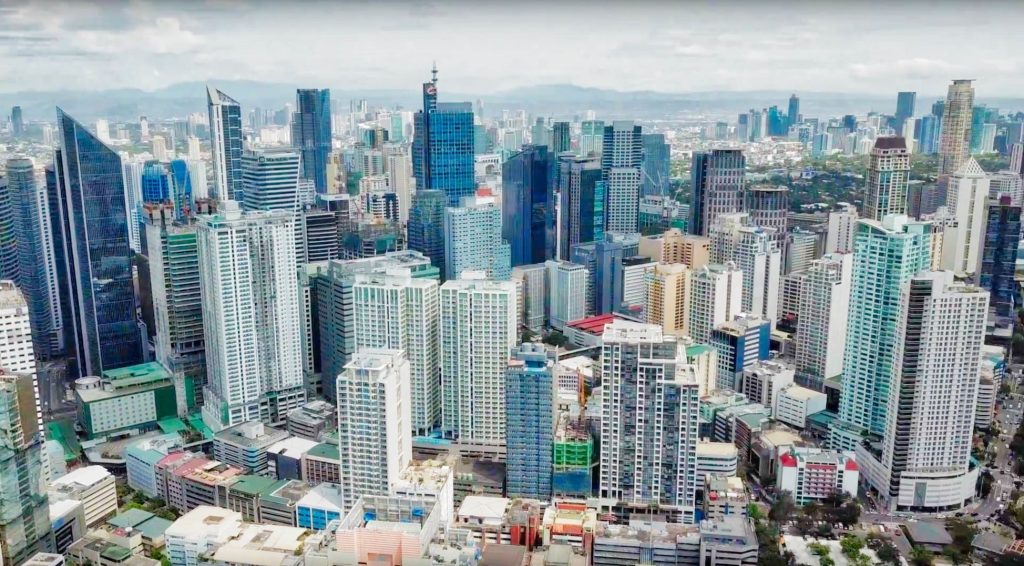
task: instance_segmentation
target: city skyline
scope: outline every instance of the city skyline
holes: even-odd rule
[[[974,6],[970,21],[962,20],[955,4],[886,6],[888,18],[881,22],[870,6],[851,3],[820,5],[796,2],[764,9],[737,2],[709,6],[647,2],[589,10],[582,3],[519,3],[513,8],[494,3],[470,4],[460,1],[429,3],[316,3],[316,10],[258,1],[246,3],[246,27],[228,29],[222,22],[239,8],[231,2],[200,2],[175,5],[140,2],[65,3],[50,0],[37,2],[4,1],[0,8],[0,72],[19,78],[2,91],[21,90],[125,88],[158,89],[184,81],[254,79],[347,88],[405,88],[416,83],[434,60],[447,71],[445,91],[491,93],[526,86],[560,84],[625,91],[680,92],[774,90],[876,94],[905,89],[938,96],[949,77],[968,77],[985,85],[986,96],[1012,96],[1024,83],[1021,63],[982,42],[933,40],[939,35],[1010,37],[1024,7],[1005,2]],[[548,39],[541,42],[517,42],[518,27],[493,22],[528,21],[534,34]],[[601,37],[582,50],[573,34],[563,33],[569,24]],[[55,81],[55,69],[73,63],[77,72]],[[896,53],[886,46],[900,45]]]

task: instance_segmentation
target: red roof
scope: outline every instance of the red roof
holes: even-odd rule
[[[582,319],[568,323],[568,326],[581,331],[593,334],[599,334],[603,333],[604,327],[615,320],[614,314],[604,314]]]
[[[476,192],[476,196],[494,196],[491,188],[484,186],[479,186]]]
[[[780,456],[780,463],[785,467],[797,467],[797,462],[794,456],[787,452]]]
[[[847,471],[856,471],[859,469],[857,464],[855,460],[851,458],[846,460],[845,469]]]

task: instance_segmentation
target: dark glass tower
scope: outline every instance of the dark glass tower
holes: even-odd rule
[[[474,117],[471,103],[437,103],[437,80],[435,67],[433,79],[423,85],[423,109],[414,115],[414,136],[412,148],[413,169],[417,190],[432,189],[444,191],[448,198],[448,206],[456,207],[460,205],[462,197],[474,195],[476,190],[475,173],[475,154]]]
[[[162,203],[170,200],[171,188],[170,189],[171,182],[170,177],[165,166],[158,161],[148,161],[145,165],[141,177],[141,189],[143,202],[150,203]]]
[[[556,155],[571,150],[570,131],[570,126],[569,122],[554,122],[552,129],[552,143],[551,150],[552,154]]]
[[[17,281],[19,272],[16,231],[15,210],[8,179],[0,176],[0,279]]]
[[[692,234],[706,236],[710,228],[719,215],[742,211],[744,194],[745,156],[740,149],[716,149],[708,152],[694,152],[692,160],[692,175],[693,195],[691,202],[688,230]]]
[[[502,236],[511,246],[511,263],[513,267],[543,262],[553,257],[553,250],[549,250],[546,231],[547,223],[547,211],[554,206],[549,200],[549,174],[551,170],[551,156],[546,146],[525,145],[522,152],[509,158],[502,166]]]
[[[123,175],[120,157],[78,122],[58,108],[57,115],[61,141],[61,171],[57,198],[62,224],[66,280],[59,283],[61,293],[70,296],[68,325],[72,327],[72,335],[80,375],[98,375],[103,371],[141,363],[143,359],[142,338],[136,315],[136,300],[133,282]]]
[[[11,113],[12,134],[15,138],[22,136],[25,132],[23,116],[22,110],[20,106],[13,106]]]
[[[430,258],[432,265],[438,268],[443,277],[445,270],[444,219],[444,211],[448,204],[448,196],[441,190],[423,190],[416,192],[412,200],[409,216],[407,248],[417,251]]]
[[[641,196],[668,196],[670,192],[670,147],[666,142],[663,134],[642,134],[642,141],[643,154],[641,184]]]
[[[1013,205],[1009,196],[1003,195],[997,200],[990,200],[986,209],[984,242],[979,275],[979,286],[990,292],[990,309],[995,312],[996,325],[1013,327],[1014,310],[1017,305],[1017,287],[1014,280],[1015,264],[1021,229],[1021,207]]]
[[[604,182],[602,182],[600,157],[595,156],[583,157],[560,156],[559,193],[561,215],[558,254],[560,259],[569,260],[572,247],[578,244],[604,239],[605,213],[605,203]]]
[[[241,108],[239,103],[221,91],[208,86],[208,106],[210,126],[211,150],[213,160],[215,196],[220,199],[243,201],[241,165],[243,146],[241,118]]]
[[[314,182],[317,193],[327,193],[327,180],[326,171],[331,149],[332,132],[331,128],[330,93],[328,89],[297,89],[296,106],[292,126],[292,143],[301,153],[303,177]]]
[[[916,92],[904,91],[906,92],[899,92],[897,98],[897,103],[895,117],[897,126],[896,135],[902,135],[902,130],[904,122],[913,116],[915,111],[916,96]]]
[[[800,99],[794,92],[789,99],[787,117],[787,122],[789,126],[795,125],[800,122]]]

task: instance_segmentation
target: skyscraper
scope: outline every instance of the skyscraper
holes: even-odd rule
[[[299,151],[289,149],[256,149],[242,155],[242,182],[244,194],[243,206],[245,210],[281,210],[296,212],[302,209],[302,200],[299,189],[301,160]]]
[[[594,157],[564,157],[559,159],[559,219],[558,255],[560,259],[569,260],[572,248],[578,244],[604,240],[605,213],[604,184],[601,180],[600,161]]]
[[[474,195],[476,188],[474,165],[474,117],[471,103],[437,103],[437,72],[435,67],[432,81],[423,84],[423,109],[414,115],[414,136],[412,148],[413,171],[417,190],[434,189],[444,191],[448,198],[448,206],[459,206],[462,197]]]
[[[506,442],[505,373],[510,352],[517,342],[517,295],[515,283],[508,281],[492,281],[466,277],[456,280],[449,280],[441,286],[442,426],[442,433],[447,437],[484,445],[500,445]]]
[[[910,155],[903,137],[879,137],[875,141],[869,160],[865,204],[865,218],[878,221],[890,214],[905,214],[907,209],[907,195],[910,167]]]
[[[939,130],[941,123],[940,119],[930,114],[919,119],[920,127],[917,148],[918,152],[925,155],[935,154],[939,148]]]
[[[243,213],[235,201],[224,201],[218,214],[198,216],[198,248],[202,295],[204,334],[207,349],[208,383],[203,410],[203,419],[214,431],[249,420],[261,420],[270,424],[283,422],[288,411],[305,402],[301,321],[295,247],[295,220],[292,214],[281,211]]]
[[[560,260],[549,260],[545,263],[548,312],[547,318],[551,327],[561,331],[568,323],[585,318],[587,313],[586,293],[588,282],[588,271],[584,266]]]
[[[646,322],[660,326],[664,334],[678,336],[689,336],[689,313],[691,298],[691,282],[692,272],[687,265],[679,263],[658,263],[652,272],[645,275],[646,293]]]
[[[942,268],[961,275],[974,275],[980,266],[980,259],[985,240],[984,212],[989,196],[989,178],[973,157],[969,157],[959,168],[948,177],[946,207],[955,222],[949,223],[944,228],[942,246]]]
[[[579,142],[579,156],[586,157],[592,154],[599,156],[603,150],[605,122],[600,120],[586,120],[581,123],[581,130]]]
[[[573,246],[571,254],[571,261],[587,268],[591,285],[589,291],[589,313],[594,314],[607,314],[619,310],[623,304],[624,276],[623,261],[627,258],[635,255],[638,248],[639,234],[606,233],[603,240]]]
[[[900,91],[897,96],[896,112],[894,116],[896,121],[895,128],[896,132],[902,132],[904,123],[909,119],[913,117],[915,110],[916,96],[916,92],[906,91]]]
[[[979,467],[972,463],[971,452],[988,296],[984,290],[955,281],[952,272],[923,272],[911,278],[903,286],[893,353],[892,387],[887,399],[887,417],[883,434],[882,467],[889,477],[882,481],[874,473],[866,476],[894,511],[935,511],[959,508],[974,497]]]
[[[606,219],[605,230],[610,231],[628,233],[638,232],[638,217],[643,149],[641,127],[630,121],[616,121],[605,127],[601,161],[602,167],[602,181],[605,185]]]
[[[441,190],[417,190],[413,197],[413,201],[410,210],[408,229],[408,248],[419,252],[428,257],[433,265],[439,270],[443,277],[446,271],[445,252],[445,231],[444,227],[445,209],[448,204],[447,195]]]
[[[848,320],[853,266],[853,255],[848,253],[825,254],[822,259],[813,261],[804,276],[799,300],[796,333],[796,378],[802,385],[818,391],[824,391],[824,381],[842,374]]]
[[[17,237],[17,222],[15,204],[11,192],[10,183],[7,179],[0,177],[0,198],[0,279],[7,280],[17,280],[19,276],[18,244]]]
[[[56,270],[52,238],[50,228],[50,212],[44,186],[36,181],[33,161],[27,158],[12,158],[7,161],[7,192],[12,200],[18,265],[16,284],[27,302],[34,350],[41,359],[49,359],[63,350],[63,319],[56,284]]]
[[[602,338],[601,362],[605,393],[602,397],[600,447],[601,460],[599,487],[600,497],[615,500],[621,505],[642,507],[657,506],[676,522],[691,523],[695,520],[696,459],[698,412],[698,383],[692,367],[685,365],[685,356],[679,352],[675,337],[664,335],[659,326],[616,320],[606,326]]]
[[[142,333],[136,318],[136,300],[133,281],[125,200],[125,191],[120,157],[91,134],[88,129],[58,108],[57,115],[61,137],[61,154],[58,203],[63,232],[61,239],[64,249],[61,256],[67,267],[57,270],[66,277],[59,285],[60,293],[68,295],[70,310],[65,320],[69,322],[80,375],[99,375],[102,371],[136,364],[143,361]]]
[[[570,126],[569,122],[560,121],[562,122],[554,122],[552,128],[552,142],[550,150],[552,155],[556,156],[561,153],[571,150],[570,130]]]
[[[748,187],[745,195],[746,211],[749,215],[751,224],[758,227],[772,229],[771,236],[781,250],[786,242],[789,208],[789,189],[783,185],[778,186],[766,185],[753,185]]]
[[[788,125],[791,127],[800,123],[801,118],[800,111],[800,98],[794,93],[789,98],[787,115]]]
[[[207,89],[211,144],[211,152],[213,160],[215,197],[224,200],[229,199],[241,202],[244,197],[242,190],[241,161],[243,150],[243,142],[240,104],[224,93],[208,85]]]
[[[12,133],[15,138],[21,137],[25,133],[25,129],[22,108],[19,106],[13,106],[11,112],[11,117]]]
[[[670,196],[670,145],[666,142],[664,134],[642,134],[642,141],[643,156],[642,161],[641,196]]]
[[[694,272],[691,277],[689,312],[689,334],[696,343],[707,343],[710,339],[712,329],[721,324],[731,320],[742,311],[743,273],[733,262],[726,264],[709,264]]]
[[[553,374],[553,360],[541,344],[525,343],[511,353],[507,368],[505,389],[507,438],[507,483],[506,490],[510,497],[521,497],[545,500],[550,499],[552,491],[553,445],[556,385]]]
[[[1012,203],[1011,198],[1005,195],[988,201],[985,211],[984,236],[984,245],[977,277],[978,285],[990,293],[990,309],[993,313],[997,330],[1014,327],[1014,310],[1016,298],[1015,265],[1021,227],[1021,205]]]
[[[549,240],[554,243],[547,233],[549,212],[554,209],[553,194],[550,190],[551,155],[546,146],[525,145],[520,152],[507,159],[502,165],[502,235],[511,247],[511,263],[512,267],[542,262],[554,256],[554,250],[548,247]]]
[[[296,93],[296,110],[292,123],[292,145],[301,152],[302,177],[313,182],[317,193],[326,193],[328,185],[326,172],[332,145],[332,138],[330,104],[330,93],[328,89],[298,89]]]
[[[954,80],[949,87],[947,97],[941,117],[938,171],[940,176],[950,175],[956,172],[968,158],[969,154],[971,135],[971,125],[973,114],[974,90],[971,80]]]
[[[691,234],[706,236],[719,215],[742,211],[744,194],[745,157],[741,149],[716,149],[709,152],[697,152],[693,153],[692,172],[693,191],[688,228]]]
[[[895,362],[894,343],[897,334],[902,286],[916,274],[931,267],[931,227],[929,223],[910,222],[905,215],[890,215],[880,221],[860,220],[854,246],[853,272],[839,417],[830,430],[829,444],[838,449],[851,450],[861,443],[863,433],[880,435],[885,431],[892,367]]]
[[[409,364],[401,350],[385,349],[367,349],[356,353],[336,379],[338,418],[338,449],[340,457],[340,484],[344,506],[349,509],[360,496],[389,495],[392,484],[412,460],[412,443],[410,405]]]
[[[733,262],[743,273],[742,311],[764,317],[774,326],[778,316],[778,303],[781,272],[781,251],[773,238],[773,230],[750,225],[749,215],[745,213],[720,215],[709,233],[711,241],[711,260],[716,263]]]
[[[394,269],[387,274],[371,273],[356,273],[352,289],[354,343],[357,352],[367,348],[384,348],[403,351],[409,363],[409,376],[411,429],[418,435],[427,435],[440,421],[441,395],[440,387],[439,330],[439,283],[433,279],[413,277],[412,271]]]
[[[508,280],[511,276],[510,253],[510,245],[502,236],[502,213],[491,196],[464,197],[460,207],[445,208],[444,225],[444,233],[446,280],[458,279],[464,271],[485,271],[489,279]]]
[[[760,316],[740,314],[731,319],[716,326],[711,332],[709,342],[716,351],[717,362],[716,383],[717,388],[738,391],[743,381],[743,372],[759,361],[768,359],[769,355],[771,323]]]

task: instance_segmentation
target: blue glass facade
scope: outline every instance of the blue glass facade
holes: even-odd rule
[[[340,519],[342,515],[337,511],[315,508],[304,506],[297,506],[296,511],[297,527],[306,528],[319,531],[326,529],[328,523],[333,520]]]
[[[144,166],[141,178],[141,190],[144,202],[151,203],[162,203],[170,200],[171,188],[171,180],[167,170],[163,164],[157,161],[149,161]]]
[[[79,372],[83,375],[98,375],[103,371],[141,363],[143,359],[142,338],[136,315],[136,301],[133,282],[123,175],[120,156],[101,142],[81,124],[59,109],[57,113],[63,160],[58,199],[65,233],[64,238],[67,284],[71,297],[68,324],[73,326],[73,336]]]
[[[242,182],[241,163],[243,147],[241,108],[239,103],[221,91],[209,87],[208,92],[208,105],[211,139],[211,151],[213,159],[215,197],[222,199],[232,199],[240,202],[244,199]]]
[[[642,140],[643,158],[641,176],[641,196],[668,196],[670,192],[670,147],[667,143],[663,134],[642,134]]]
[[[443,191],[435,190],[416,191],[413,197],[410,209],[408,225],[408,248],[417,251],[430,258],[432,265],[438,268],[441,274],[445,273],[444,209],[448,205],[447,196]]]
[[[548,227],[548,212],[554,208],[554,203],[548,200],[554,196],[550,191],[549,175],[551,171],[551,156],[546,146],[529,146],[523,146],[523,151],[509,158],[502,166],[502,236],[511,246],[511,263],[513,267],[543,262],[554,257],[554,248],[549,248]]]
[[[558,180],[561,215],[561,233],[559,237],[561,244],[560,259],[569,260],[572,246],[580,244],[604,239],[605,216],[604,211],[605,198],[604,183],[601,178],[600,159],[593,157],[560,157],[558,165],[560,169]]]
[[[188,164],[185,160],[174,160],[170,162],[170,166],[172,185],[172,198],[174,205],[176,218],[183,219],[190,216],[193,206],[193,197],[191,179]]]
[[[414,136],[412,150],[413,172],[418,190],[435,189],[444,191],[448,197],[448,206],[459,206],[462,198],[473,195],[476,189],[475,174],[475,138],[474,117],[471,103],[438,103],[436,82],[423,83],[423,109],[414,115]]]
[[[547,355],[542,345],[529,343],[523,345],[512,355],[506,374],[505,398],[506,402],[507,448],[507,492],[509,497],[522,497],[549,500],[552,492],[554,413],[555,386]]]
[[[588,283],[588,298],[591,302],[588,306],[588,314],[599,315],[617,312],[623,303],[623,281],[624,277],[623,260],[637,254],[639,235],[625,235],[609,232],[602,240],[572,246],[570,262],[586,266],[589,272]]]
[[[1018,302],[1017,286],[1014,280],[1015,264],[1021,229],[1021,207],[1012,205],[1010,197],[1004,196],[998,201],[991,201],[987,208],[986,229],[981,262],[980,286],[990,292],[990,307],[995,312],[997,325],[1012,328],[1015,307]]]
[[[330,93],[328,89],[297,89],[296,110],[292,125],[292,143],[301,153],[303,179],[313,180],[317,193],[327,193],[327,165],[331,149],[332,132],[331,128]]]

